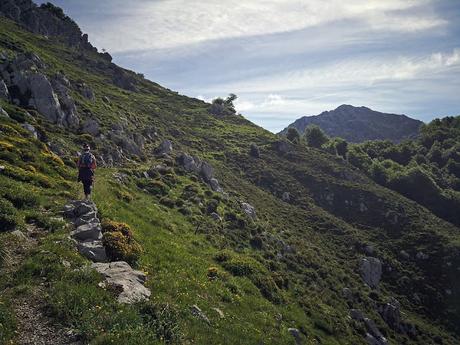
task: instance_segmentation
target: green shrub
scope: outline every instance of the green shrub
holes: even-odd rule
[[[166,184],[159,180],[142,179],[138,181],[138,187],[146,190],[150,193],[156,195],[165,195],[169,192],[169,188]]]
[[[207,203],[206,208],[206,210],[208,214],[215,212],[217,212],[217,209],[219,205],[219,201],[214,199],[212,199]]]
[[[162,197],[159,201],[159,203],[167,207],[172,208],[174,207],[176,203],[175,202],[173,199],[166,197]]]
[[[0,299],[0,344],[10,344],[10,340],[15,336],[16,323],[14,318],[14,314],[10,308]]]
[[[38,198],[35,193],[28,190],[17,184],[12,184],[8,186],[2,186],[2,190],[0,192],[0,196],[8,200],[17,208],[29,208],[37,206],[38,202]]]
[[[305,139],[307,143],[308,146],[312,147],[319,148],[326,143],[327,143],[328,139],[328,138],[321,128],[316,125],[309,125],[305,130]]]
[[[0,199],[0,232],[10,231],[15,229],[15,228],[20,222],[18,213],[11,202],[5,199]]]
[[[263,272],[264,270],[260,263],[248,257],[237,256],[239,257],[233,257],[228,260],[221,263],[224,268],[235,276],[248,276],[256,273]]]
[[[286,138],[290,141],[294,143],[299,143],[300,139],[300,135],[297,129],[292,127],[289,127],[287,131]]]
[[[169,304],[157,304],[150,302],[142,304],[139,310],[140,314],[147,329],[154,332],[156,334],[156,338],[167,343],[180,343],[183,337],[179,325],[179,312],[175,307]]]
[[[132,230],[127,224],[109,220],[105,220],[102,222],[103,242],[109,259],[113,261],[123,260],[131,264],[136,264],[143,250],[139,243],[134,239]]]
[[[138,260],[142,253],[142,249],[140,245],[134,239],[124,235],[120,232],[116,231],[117,232],[107,232],[103,234],[103,245],[105,246],[107,255],[111,261],[118,261],[120,260],[125,261],[131,264],[135,264]]]
[[[53,232],[60,230],[64,227],[66,223],[62,220],[58,218],[51,217],[42,213],[34,211],[32,211],[26,214],[25,219],[27,223],[32,223],[39,227],[48,231]]]
[[[265,298],[272,302],[277,304],[282,302],[282,298],[281,295],[280,290],[274,281],[271,276],[264,274],[257,274],[253,276],[252,275],[251,280]]]
[[[129,203],[132,201],[133,201],[134,198],[132,194],[128,192],[123,190],[117,189],[115,192],[117,198],[126,202]]]

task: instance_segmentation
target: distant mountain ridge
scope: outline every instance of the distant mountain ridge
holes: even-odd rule
[[[340,137],[350,142],[362,142],[368,140],[390,140],[394,142],[398,142],[410,138],[414,138],[419,134],[419,129],[423,122],[409,117],[405,115],[391,114],[379,112],[363,106],[359,107],[355,107],[350,105],[342,105],[331,111],[325,111],[318,115],[314,116],[304,116],[298,119],[279,133],[284,134],[289,127],[294,127],[302,134],[306,127],[311,124],[318,125],[329,137]]]

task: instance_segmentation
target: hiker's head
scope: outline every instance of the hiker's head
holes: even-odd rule
[[[87,152],[88,151],[90,150],[90,146],[86,143],[82,146],[83,151]]]

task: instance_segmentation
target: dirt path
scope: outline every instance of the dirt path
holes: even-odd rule
[[[13,306],[16,318],[17,326],[16,335],[13,344],[22,345],[83,345],[72,331],[63,327],[44,314],[45,306],[43,297],[45,288],[42,282],[42,285],[37,286],[28,291],[27,296],[22,296],[15,300]],[[16,233],[18,238],[17,245],[9,253],[9,262],[4,268],[4,272],[9,275],[13,274],[20,268],[22,263],[29,253],[39,244],[40,238],[46,235],[46,232],[32,225],[27,225],[27,232],[23,235]]]

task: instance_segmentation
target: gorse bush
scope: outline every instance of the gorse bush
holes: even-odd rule
[[[316,148],[320,148],[323,145],[328,141],[328,139],[327,135],[323,132],[319,126],[313,125],[309,125],[305,130],[304,134],[306,142],[308,146]]]
[[[132,264],[136,264],[140,257],[143,251],[141,245],[134,239],[132,230],[127,224],[110,221],[104,221],[102,224],[103,237],[102,241],[106,249],[106,253],[110,260],[115,261],[121,260]]]

